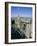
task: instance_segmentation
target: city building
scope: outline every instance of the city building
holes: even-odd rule
[[[16,30],[22,35],[23,34],[25,34],[27,38],[32,38],[32,18],[30,17],[20,17],[19,15],[16,17],[12,17],[11,19],[13,22],[13,19],[15,23],[10,25],[13,26],[15,29],[16,27]],[[20,29],[20,31],[17,30],[18,29]],[[22,33],[20,33],[20,32],[21,32]]]

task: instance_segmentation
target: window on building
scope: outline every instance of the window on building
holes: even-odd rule
[[[23,30],[27,29],[26,28],[26,24],[23,24]]]

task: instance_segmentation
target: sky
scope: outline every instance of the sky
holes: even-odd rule
[[[25,17],[26,16],[27,17],[31,17],[32,15],[32,7],[22,7],[12,6],[11,9],[11,16],[14,17],[19,16],[17,15]]]

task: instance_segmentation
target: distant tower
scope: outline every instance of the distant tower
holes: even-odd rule
[[[18,23],[17,24],[19,29],[20,27],[20,18],[19,14],[17,18]]]
[[[20,17],[19,14],[17,18],[19,21]]]

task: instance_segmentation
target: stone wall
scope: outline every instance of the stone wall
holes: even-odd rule
[[[20,30],[22,33],[23,34],[25,34],[27,38],[31,38],[32,36],[31,37],[32,33],[32,21],[27,21],[20,18],[16,18],[15,20],[15,24],[14,25],[16,29],[19,28],[17,29],[21,29]],[[17,30],[17,31],[18,31],[18,30]]]

